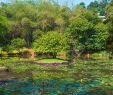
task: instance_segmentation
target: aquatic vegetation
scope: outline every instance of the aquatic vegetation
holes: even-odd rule
[[[69,73],[69,72],[53,71],[49,72],[51,71],[44,71],[40,72],[33,72],[32,74],[33,78],[32,76],[33,80],[44,80],[57,79],[62,79],[60,80],[65,79],[70,79],[71,81],[72,77],[71,79],[72,75],[70,74]]]
[[[16,58],[18,59],[12,59],[0,60],[0,64],[9,68],[9,71],[12,72],[14,79],[13,81],[8,81],[0,82],[0,93],[11,93],[7,95],[12,95],[12,93],[16,95],[16,94],[25,95],[41,95],[39,94],[48,95],[112,95],[113,87],[113,75],[112,60],[96,60],[98,61],[92,60],[79,60],[75,61],[78,63],[69,65],[67,64],[63,64],[55,65],[55,66],[49,63],[45,64],[39,64],[29,59],[20,59]],[[8,89],[3,89],[6,88]],[[7,88],[6,86],[7,84]],[[11,89],[10,87],[11,85]]]
[[[0,60],[2,62],[1,65],[4,66],[8,67],[8,69],[12,72],[16,72],[16,73],[28,71],[33,70],[37,70],[38,69],[39,70],[43,68],[42,66],[38,65],[32,61],[28,59],[27,60],[25,59],[17,59],[19,58],[14,59],[10,58],[12,59]]]

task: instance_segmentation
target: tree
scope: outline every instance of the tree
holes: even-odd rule
[[[100,1],[97,0],[95,1],[90,3],[87,8],[88,8],[88,9],[100,14],[101,15],[105,15],[106,7],[109,3],[111,0],[98,0]]]
[[[94,12],[86,9],[79,6],[76,6],[78,7],[74,7],[76,8],[72,10],[72,16],[71,14],[70,19],[77,17],[84,18],[88,20],[90,22],[94,24],[96,24],[101,21],[98,16],[97,13]]]
[[[86,9],[82,8],[78,6],[75,10],[72,11],[74,12],[71,18],[70,19],[70,23],[67,29],[67,31],[72,38],[74,42],[75,46],[74,48],[80,51],[79,52],[81,55],[83,51],[84,52],[87,53],[91,51],[92,52],[98,50],[104,50],[106,47],[106,40],[108,36],[108,32],[107,27],[98,17],[98,15],[93,12]]]
[[[97,1],[93,1],[95,2],[91,2],[88,6],[87,8],[96,12],[98,12],[99,6],[99,2]]]
[[[29,47],[31,46],[32,40],[32,34],[34,30],[38,28],[37,26],[37,22],[36,19],[37,21],[37,16],[35,8],[35,6],[32,6],[34,5],[27,3],[23,3],[25,4],[18,2],[20,3],[13,3],[12,5],[8,5],[5,7],[3,7],[3,10],[5,11],[0,11],[1,13],[2,14],[7,17],[10,23],[10,30],[7,31],[10,31],[11,39],[16,39],[14,38],[20,37],[25,39],[27,45],[25,46]]]
[[[38,9],[37,7],[38,13],[37,17],[38,17],[37,21],[39,22],[38,25],[41,30],[45,32],[54,30],[55,26],[56,26],[55,21],[55,19],[57,11],[57,7],[52,4],[53,3],[48,2],[44,2],[40,4],[39,3]]]
[[[94,40],[95,43],[93,47],[96,49],[94,50],[105,50],[106,48],[106,43],[109,33],[108,34],[108,29],[107,25],[106,25],[103,23],[98,23],[95,27],[95,33],[94,38],[95,42]]]
[[[8,35],[9,34],[8,29],[8,24],[9,26],[8,19],[6,17],[2,16],[0,16],[0,46],[4,46],[3,45],[5,46],[8,42],[7,34]]]
[[[86,8],[86,6],[84,2],[82,2],[78,5],[81,6],[79,7]]]
[[[17,39],[13,39],[11,42],[11,47],[15,48],[13,49],[18,49],[22,48],[26,46],[26,44],[25,40],[20,38],[15,38]]]
[[[107,40],[107,49],[111,52],[112,52],[113,55],[113,26],[112,28],[113,24],[113,13],[112,15],[113,11],[113,0],[112,1],[109,5],[106,10],[107,10],[106,17],[107,15],[107,20],[106,21],[108,25],[109,31],[109,36]]]
[[[100,2],[96,1],[90,4],[87,8],[83,2],[79,3],[75,8],[73,7],[72,9],[65,5],[62,6],[57,3],[53,0],[47,0],[45,3],[45,0],[13,0],[10,4],[4,3],[3,2],[0,6],[0,44],[5,51],[8,48],[5,46],[10,46],[10,44],[13,44],[13,39],[15,43],[15,45],[11,45],[16,48],[20,48],[23,47],[21,41],[24,40],[23,43],[25,40],[25,46],[29,48],[31,48],[34,41],[36,41],[40,44],[44,43],[43,42],[42,40],[44,40],[45,42],[44,47],[48,45],[47,49],[48,50],[44,49],[44,52],[48,52],[57,53],[58,51],[54,51],[57,49],[50,48],[50,51],[48,47],[51,46],[46,43],[47,38],[48,39],[53,39],[54,38],[56,42],[48,42],[53,45],[55,43],[56,44],[58,43],[59,48],[57,47],[59,51],[60,46],[61,48],[60,40],[62,35],[62,39],[70,39],[69,43],[68,41],[69,47],[70,45],[69,50],[74,50],[68,53],[72,53],[76,48],[80,51],[87,50],[87,51],[92,50],[102,50],[106,48],[105,42],[108,34],[107,33],[106,25],[99,18],[97,13],[103,11],[109,2],[107,1],[109,0],[100,0]],[[107,20],[104,22],[108,22],[110,36],[108,38],[108,45],[109,43],[109,46],[113,39],[112,35],[113,17],[112,13],[113,11],[112,4],[110,4],[107,8],[106,15],[107,13]],[[38,49],[39,50],[40,45],[36,45],[36,50]],[[54,32],[49,32],[52,31],[57,31],[58,33],[59,34],[54,34]],[[49,38],[48,35],[52,36],[53,34],[53,38],[51,37]],[[63,35],[65,35],[66,32],[68,36],[68,37]],[[57,45],[54,45],[56,47]]]
[[[56,58],[57,53],[61,51],[63,51],[67,49],[68,49],[68,40],[64,34],[61,34],[57,32],[52,31],[54,32],[49,32],[43,35],[41,35],[43,36],[38,39],[34,41],[36,42],[33,43],[33,47],[37,52],[48,53],[52,53],[53,54],[53,58]]]
[[[72,21],[69,26],[67,31],[68,31],[71,36],[73,36],[73,37],[76,42],[75,41],[76,45],[76,48],[80,50],[82,50],[86,49],[88,44],[88,40],[90,36],[92,31],[93,25],[92,23],[88,22],[88,20],[84,18],[85,19],[81,18],[75,18],[73,19],[72,20]]]

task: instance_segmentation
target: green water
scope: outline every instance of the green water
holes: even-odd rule
[[[69,66],[65,69],[61,70],[51,70],[39,71],[35,70],[31,72],[29,70],[29,73],[18,73],[14,75],[14,77],[12,73],[11,76],[11,78],[2,80],[0,82],[0,95],[113,95],[113,68],[111,62],[105,62],[101,61],[97,62],[93,61],[87,62],[89,61],[84,61],[84,64],[81,63],[72,65],[73,66]],[[13,79],[12,77],[13,76]]]
[[[0,90],[1,88],[0,93],[2,95],[108,95],[104,93],[106,92],[100,88],[96,87],[96,88],[92,86],[94,86],[99,85],[99,81],[91,81],[86,83],[88,84],[80,84],[79,82],[75,82],[66,80],[52,80],[38,81],[40,80],[36,81],[31,81],[33,80],[26,81],[22,82],[24,81],[8,80],[10,81],[5,81],[4,84],[1,85]]]

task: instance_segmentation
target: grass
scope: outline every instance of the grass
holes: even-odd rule
[[[37,62],[44,63],[57,63],[68,62],[62,59],[41,59]]]

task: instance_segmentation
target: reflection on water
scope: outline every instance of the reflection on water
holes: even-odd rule
[[[15,80],[9,80],[7,81],[3,81],[3,83],[1,85],[0,90],[0,94],[3,95],[107,95],[105,91],[98,87],[96,87],[98,83],[99,86],[99,81],[92,81],[86,84],[81,84],[76,82],[65,80],[52,80],[38,81],[26,80],[28,81],[18,80],[19,81]]]
[[[94,63],[96,64],[91,63],[93,64],[81,64],[73,66],[68,68],[68,70],[63,72],[61,71],[57,72],[47,71],[35,71],[23,73],[21,74],[19,73],[15,75],[7,72],[4,72],[0,73],[0,95],[113,95],[113,85],[112,87],[113,81],[113,68],[110,67],[113,65],[99,64]]]

